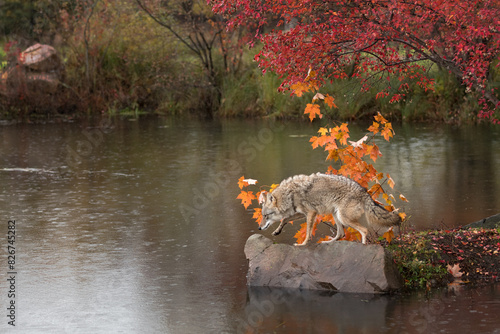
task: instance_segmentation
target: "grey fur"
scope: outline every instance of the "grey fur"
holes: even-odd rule
[[[401,220],[397,213],[388,211],[374,201],[364,188],[354,181],[344,176],[317,173],[309,175],[297,175],[284,180],[272,192],[263,195],[264,202],[262,208],[263,219],[260,228],[264,230],[277,221],[281,221],[280,225],[272,234],[278,235],[289,220],[295,219],[299,214],[307,217],[307,232],[305,241],[301,245],[305,245],[310,240],[313,224],[317,214],[333,214],[337,227],[337,232],[332,241],[338,240],[344,236],[344,226],[349,226],[359,231],[362,236],[362,242],[366,243],[367,234],[376,227],[388,227],[400,224]]]

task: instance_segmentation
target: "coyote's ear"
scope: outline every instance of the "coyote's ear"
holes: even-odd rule
[[[267,191],[262,191],[259,196],[258,201],[259,204],[262,204],[266,202],[267,201],[267,197],[268,193]]]
[[[269,201],[273,204],[272,205],[276,206],[277,205],[277,201],[276,197],[271,194],[269,194],[268,197]]]

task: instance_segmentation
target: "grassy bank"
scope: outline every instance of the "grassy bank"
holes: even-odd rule
[[[36,106],[17,101],[1,104],[2,118],[15,118],[21,115],[25,116],[84,115],[96,113],[127,114],[138,111],[166,115],[205,115],[206,101],[213,90],[195,60],[188,53],[177,50],[174,41],[159,43],[143,43],[138,40],[130,44],[113,44],[94,60],[95,69],[87,73],[83,55],[85,51],[81,45],[72,45],[61,48],[66,70],[64,84],[60,87],[58,104],[48,103],[46,108],[41,107],[46,101],[38,101]],[[377,90],[360,93],[361,86],[358,79],[345,79],[326,84],[320,91],[334,96],[337,109],[323,108],[324,116],[338,120],[357,120],[370,118],[379,110],[386,118],[407,122],[477,122],[476,114],[479,106],[473,94],[467,94],[454,77],[445,71],[435,70],[430,75],[435,81],[435,91],[424,91],[416,85],[411,85],[403,101],[390,104],[388,98],[376,98]],[[270,72],[263,75],[252,59],[255,50],[246,50],[241,69],[235,73],[228,73],[220,76],[220,103],[213,112],[213,116],[222,118],[243,117],[307,118],[302,114],[306,104],[310,102],[313,94],[306,94],[301,98],[278,92],[280,78]],[[133,47],[139,44],[143,47]]]
[[[394,239],[391,244],[383,243],[392,255],[404,280],[405,290],[426,289],[452,284],[457,285],[498,281],[500,272],[500,258],[498,254],[500,250],[500,229],[457,229],[442,231],[427,231],[404,234]]]

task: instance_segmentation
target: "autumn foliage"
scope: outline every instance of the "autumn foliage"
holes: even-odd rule
[[[263,43],[263,49],[255,58],[264,71],[269,70],[277,73],[283,77],[282,89],[291,89],[300,94],[300,88],[297,83],[303,82],[303,72],[310,68],[318,74],[314,84],[318,88],[327,80],[353,78],[361,79],[363,90],[374,89],[378,91],[377,98],[388,98],[390,102],[405,100],[409,87],[408,82],[413,81],[426,90],[433,89],[433,81],[428,78],[428,71],[433,65],[448,70],[461,82],[466,91],[476,93],[483,108],[479,113],[480,117],[489,118],[498,123],[493,113],[500,108],[500,101],[490,82],[493,67],[498,66],[500,54],[500,3],[496,1],[460,0],[419,0],[413,1],[391,0],[337,0],[333,1],[312,0],[308,1],[286,0],[212,0],[213,7],[216,12],[225,14],[230,20],[229,26],[244,25],[258,30],[257,36]],[[313,102],[307,109],[309,115],[317,114],[317,107]],[[398,78],[396,86],[391,78]],[[276,28],[268,32],[271,27]]]

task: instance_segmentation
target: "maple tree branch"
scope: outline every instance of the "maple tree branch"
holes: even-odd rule
[[[146,14],[157,23],[162,26],[169,30],[178,40],[186,46],[197,55],[201,56],[201,53],[194,47],[183,38],[178,32],[173,29],[171,25],[161,20],[157,17],[143,4],[141,0],[136,0],[137,3]]]

